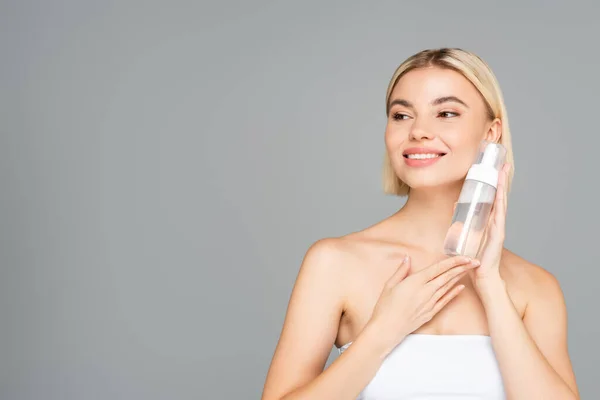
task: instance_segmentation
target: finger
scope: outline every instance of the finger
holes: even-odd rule
[[[502,213],[505,209],[505,205],[506,183],[506,176],[507,178],[506,169],[506,164],[505,166],[502,170],[501,176],[498,183],[497,194],[497,206],[498,204],[497,211],[499,211],[501,215]]]
[[[508,185],[509,181],[510,173],[512,166],[509,164],[507,164],[505,178],[503,183],[504,191],[504,213],[506,214],[508,202],[508,191],[509,187]]]
[[[505,164],[501,171],[498,183],[496,198],[494,204],[492,208],[492,213],[491,217],[493,218],[494,224],[498,230],[504,230],[505,226],[505,222],[507,206],[506,195],[506,190],[507,172],[508,164]]]
[[[461,292],[466,286],[462,284],[461,285],[455,286],[439,299],[437,303],[433,307],[432,311],[432,315],[435,315]]]
[[[463,270],[458,273],[453,274],[453,276],[441,285],[437,287],[431,298],[433,303],[437,303],[441,297],[454,287],[456,283],[457,283],[464,277],[468,270]]]
[[[503,206],[503,210],[506,211],[508,192],[508,180],[511,166],[507,162],[503,167],[502,172],[502,176],[499,180],[498,191],[500,192],[500,196],[502,200],[501,203]]]
[[[502,211],[504,207],[503,202],[503,197],[502,193],[503,189],[501,185],[498,186],[497,194],[494,206],[492,208],[492,213],[491,217],[493,222],[495,226],[501,226],[503,214]]]
[[[387,285],[390,287],[396,286],[400,282],[405,279],[408,274],[410,270],[410,256],[406,255],[398,268],[394,273],[388,280]]]
[[[466,256],[454,256],[443,260],[421,271],[420,273],[424,280],[428,282],[433,279],[447,271],[453,268],[461,265],[465,265],[471,263],[472,259]]]
[[[503,186],[505,175],[505,166],[499,171],[498,178],[498,182],[497,180],[495,199],[494,203],[496,206],[501,203],[502,200]]]
[[[479,257],[481,253],[482,250],[486,248],[489,241],[489,224],[484,230],[482,243],[481,244],[477,252],[477,257]]]
[[[474,262],[467,265],[463,265],[453,268],[430,281],[426,284],[431,288],[431,293],[435,292],[446,285],[457,276],[462,276],[468,270],[476,267],[477,263]]]

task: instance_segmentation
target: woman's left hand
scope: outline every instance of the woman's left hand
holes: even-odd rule
[[[497,189],[495,199],[490,216],[485,235],[483,247],[478,256],[481,265],[476,269],[469,271],[470,278],[476,290],[484,290],[488,283],[495,283],[502,280],[499,273],[500,261],[503,251],[505,235],[505,228],[507,205],[507,186],[508,176],[510,169],[510,164],[506,163],[499,173]]]

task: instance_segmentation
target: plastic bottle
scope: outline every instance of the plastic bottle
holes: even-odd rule
[[[449,256],[462,255],[476,257],[483,242],[483,236],[485,232],[496,193],[499,173],[505,162],[506,154],[506,148],[500,144],[483,140],[481,144],[475,161],[468,172],[458,199],[451,224],[446,236],[444,244],[444,253]]]

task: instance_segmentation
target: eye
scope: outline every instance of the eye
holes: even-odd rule
[[[443,111],[439,113],[438,116],[442,116],[440,117],[447,119],[447,118],[451,118],[461,115],[455,112],[447,111]]]
[[[396,121],[404,120],[409,117],[405,114],[399,113],[400,112],[396,112],[392,114],[392,119]],[[405,116],[406,118],[404,118]]]

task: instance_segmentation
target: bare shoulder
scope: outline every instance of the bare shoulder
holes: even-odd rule
[[[350,257],[354,249],[345,237],[326,237],[318,240],[311,244],[306,252],[302,265],[303,268],[319,269],[326,273],[330,273],[334,274],[339,273],[342,266],[341,262]]]
[[[401,259],[406,253],[405,248],[383,241],[377,237],[372,237],[367,229],[351,233],[343,236],[322,238],[313,243],[308,249],[302,264],[301,273],[303,269],[312,274],[317,274],[324,279],[334,279],[340,291],[350,290],[356,286],[356,281],[366,279],[372,274],[376,277],[381,271],[374,271],[370,267],[374,265],[381,265]]]
[[[331,293],[335,292],[339,296],[343,295],[344,290],[341,284],[347,274],[346,267],[355,249],[344,237],[325,237],[317,240],[310,245],[307,250],[302,261],[298,275],[298,280],[304,280],[311,281],[313,286],[318,281],[322,285],[332,282],[337,282],[338,284],[331,288]]]
[[[304,256],[290,296],[281,333],[268,372],[263,391],[263,399],[279,399],[294,389],[307,384],[322,372],[337,336],[339,322],[345,307],[347,291],[344,276],[345,260],[352,251],[352,247],[342,238],[324,238],[316,241],[309,246]]]
[[[503,253],[501,273],[510,291],[514,293],[523,302],[525,306],[531,302],[537,300],[549,300],[562,301],[563,296],[559,281],[551,272],[539,265],[531,262],[510,251],[505,249]]]
[[[402,251],[401,248],[392,244],[383,241],[376,237],[372,237],[368,229],[361,231],[353,232],[343,236],[322,238],[313,243],[308,249],[306,254],[306,258],[328,264],[333,261],[350,261],[372,256],[374,250],[380,251],[383,256],[389,256]]]
[[[304,257],[302,268],[311,269],[320,269],[321,273],[341,277],[346,275],[352,268],[356,261],[368,255],[373,244],[366,241],[364,237],[358,232],[342,236],[321,238],[310,245]]]

